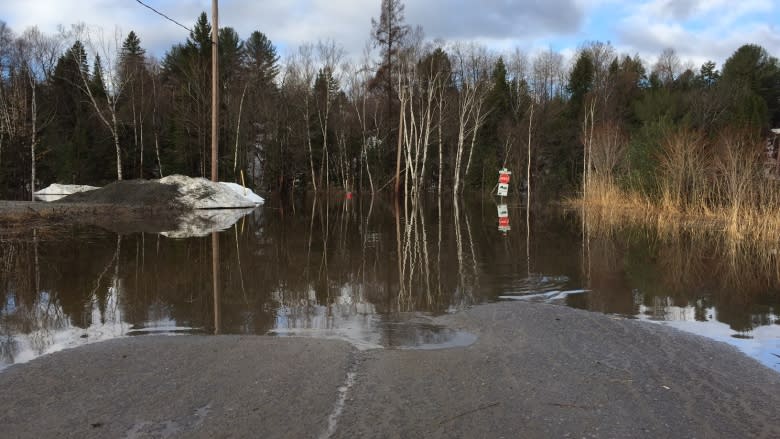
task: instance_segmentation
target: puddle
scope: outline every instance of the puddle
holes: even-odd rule
[[[389,320],[382,316],[375,315],[368,318],[341,320],[332,327],[328,328],[277,328],[267,333],[273,336],[290,336],[340,340],[348,342],[360,350],[387,349],[435,350],[466,347],[474,343],[477,338],[474,334],[420,321],[420,317],[416,318],[404,318]]]

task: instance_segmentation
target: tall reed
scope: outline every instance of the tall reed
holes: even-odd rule
[[[593,137],[593,161],[588,184],[584,185],[582,198],[569,203],[585,208],[589,220],[612,225],[626,223],[651,225],[661,232],[675,234],[682,230],[703,229],[725,233],[730,239],[780,243],[780,181],[764,169],[763,143],[755,133],[736,130],[725,130],[712,140],[702,132],[686,128],[668,132],[660,142],[655,175],[656,193],[646,193],[620,185],[620,170],[631,171],[622,166],[624,146],[617,146],[616,142],[628,142],[627,138],[618,136],[615,128],[604,125]]]

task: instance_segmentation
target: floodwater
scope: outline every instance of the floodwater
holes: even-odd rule
[[[283,207],[277,202],[258,208],[220,232],[186,234],[116,233],[95,228],[58,227],[10,237],[0,234],[0,369],[58,350],[117,337],[151,334],[261,334],[345,339],[359,348],[428,349],[470,345],[477,336],[437,325],[432,317],[488,302],[516,300],[546,302],[661,323],[731,344],[780,373],[780,263],[777,249],[728,243],[715,236],[682,234],[661,236],[641,229],[605,230],[597,233],[576,214],[553,210],[528,216],[519,206],[499,206],[492,198],[440,204],[435,199],[417,206],[395,204],[379,198],[358,197],[348,200],[305,200]]]

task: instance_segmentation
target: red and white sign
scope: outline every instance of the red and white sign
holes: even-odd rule
[[[504,197],[508,195],[509,184],[511,176],[511,172],[506,169],[507,168],[502,168],[499,172],[499,176],[497,194],[499,196]]]
[[[508,212],[508,208],[506,204],[500,204],[497,206],[498,220],[498,230],[501,232],[506,233],[511,230],[509,216]]]

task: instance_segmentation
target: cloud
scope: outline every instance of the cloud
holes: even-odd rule
[[[429,37],[461,40],[478,38],[497,39],[531,39],[545,36],[567,34],[576,32],[584,20],[584,7],[574,0],[552,0],[533,2],[505,0],[484,0],[477,2],[466,0],[428,0],[408,3],[406,9],[408,22],[422,25]]]
[[[406,0],[405,21],[412,26],[422,26],[427,37],[455,41],[476,41],[498,51],[511,51],[516,46],[529,53],[550,49],[572,53],[581,42],[597,39],[611,42],[620,50],[631,54],[638,53],[649,62],[666,47],[674,47],[683,59],[723,61],[740,45],[749,42],[761,44],[771,51],[780,45],[777,26],[770,18],[777,16],[777,0],[648,0],[633,2],[613,0],[561,0],[531,1],[509,0]],[[220,0],[220,25],[234,27],[243,39],[256,30],[264,32],[284,55],[300,44],[331,38],[353,57],[358,57],[370,38],[371,18],[380,16],[380,0],[270,0],[256,1]],[[117,25],[125,32],[135,29],[148,53],[160,57],[174,44],[185,41],[188,32],[131,0],[81,0],[78,8],[63,0],[6,0],[0,3],[0,15],[17,34],[35,23],[45,32],[55,32],[58,26],[80,22],[103,27],[109,35]],[[187,26],[191,26],[201,11],[210,12],[210,0],[143,0]]]
[[[722,64],[739,46],[749,43],[760,44],[769,49],[780,47],[780,35],[775,24],[771,23],[770,17],[776,16],[777,5],[767,0],[747,0],[736,2],[729,0],[653,0],[640,3],[622,17],[614,28],[619,48],[637,53],[649,63],[653,63],[664,48],[674,48],[683,61],[689,61],[698,66],[710,59]]]
[[[586,11],[582,0],[550,0],[543,2],[531,2],[507,0],[427,0],[406,2],[406,20],[408,24],[422,26],[429,37],[451,40],[511,41],[536,40],[544,37],[574,33],[581,25]],[[262,31],[281,47],[290,47],[320,39],[333,39],[351,53],[360,53],[370,37],[371,18],[380,16],[380,1],[352,0],[311,0],[307,1],[267,0],[260,2],[248,2],[236,0],[221,0],[220,5],[220,26],[233,26],[244,38],[256,29]],[[43,31],[54,32],[58,25],[69,25],[79,22],[111,29],[119,25],[124,31],[135,30],[149,51],[159,56],[173,44],[185,40],[187,32],[133,1],[83,0],[77,8],[60,0],[10,0],[0,5],[0,15],[18,32],[36,23]],[[147,0],[146,3],[190,27],[201,11],[210,12],[210,2],[206,0]]]

